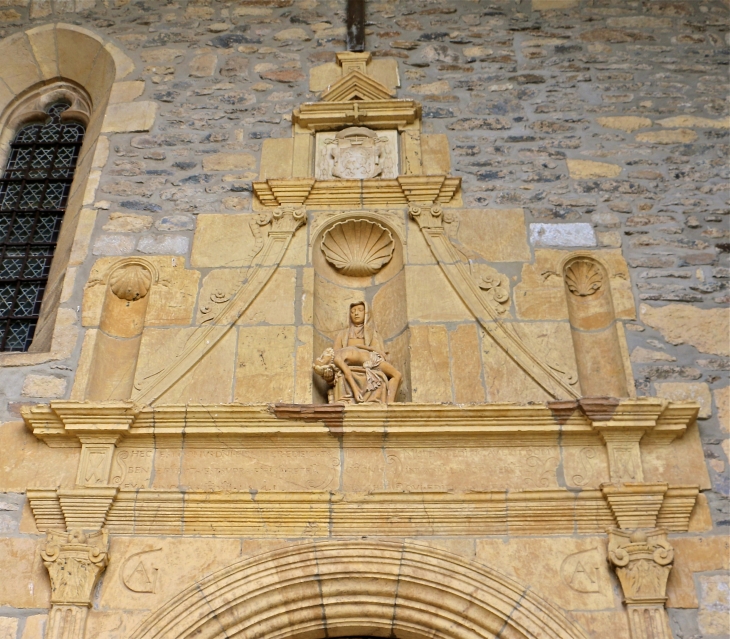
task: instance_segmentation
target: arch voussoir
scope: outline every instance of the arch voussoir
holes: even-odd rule
[[[231,565],[191,586],[150,616],[129,639],[263,639],[309,639],[358,635],[420,639],[439,637],[447,639],[534,639],[586,639],[586,635],[561,612],[537,595],[498,572],[446,552],[417,544],[386,541],[330,541],[299,544]]]

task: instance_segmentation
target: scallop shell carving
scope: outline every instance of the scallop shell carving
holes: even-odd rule
[[[109,281],[110,288],[114,295],[120,299],[130,301],[134,301],[145,297],[149,291],[152,280],[152,274],[145,268],[139,265],[133,264],[115,270],[111,275]]]
[[[390,231],[376,223],[366,220],[349,220],[336,224],[325,233],[322,241],[321,248],[327,260],[337,271],[347,276],[360,277],[373,275],[379,271],[391,260],[395,247],[395,243]]]
[[[589,260],[577,260],[569,264],[565,270],[565,278],[566,284],[571,293],[577,296],[584,297],[590,296],[597,292],[603,285],[603,276],[599,267],[593,262]]]

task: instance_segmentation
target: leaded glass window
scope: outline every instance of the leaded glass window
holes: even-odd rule
[[[0,351],[26,351],[30,346],[38,320],[43,296],[77,161],[85,130],[82,124],[74,122],[61,122],[61,115],[70,105],[56,102],[45,110],[49,117],[46,122],[27,125],[20,129],[11,145],[8,163],[0,181]]]

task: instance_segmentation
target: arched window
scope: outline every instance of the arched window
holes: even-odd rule
[[[85,131],[85,125],[62,117],[71,105],[67,102],[56,101],[45,109],[47,121],[28,124],[18,130],[11,145],[7,165],[0,181],[0,351],[28,351],[39,319],[42,300]]]

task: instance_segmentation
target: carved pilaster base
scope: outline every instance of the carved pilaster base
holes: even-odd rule
[[[50,612],[45,639],[83,639],[85,633],[85,629],[88,612],[88,606],[54,604]]]
[[[627,608],[629,619],[629,623],[632,639],[672,639],[672,635],[668,625],[666,613],[663,604],[645,605],[639,605],[629,604]]]

